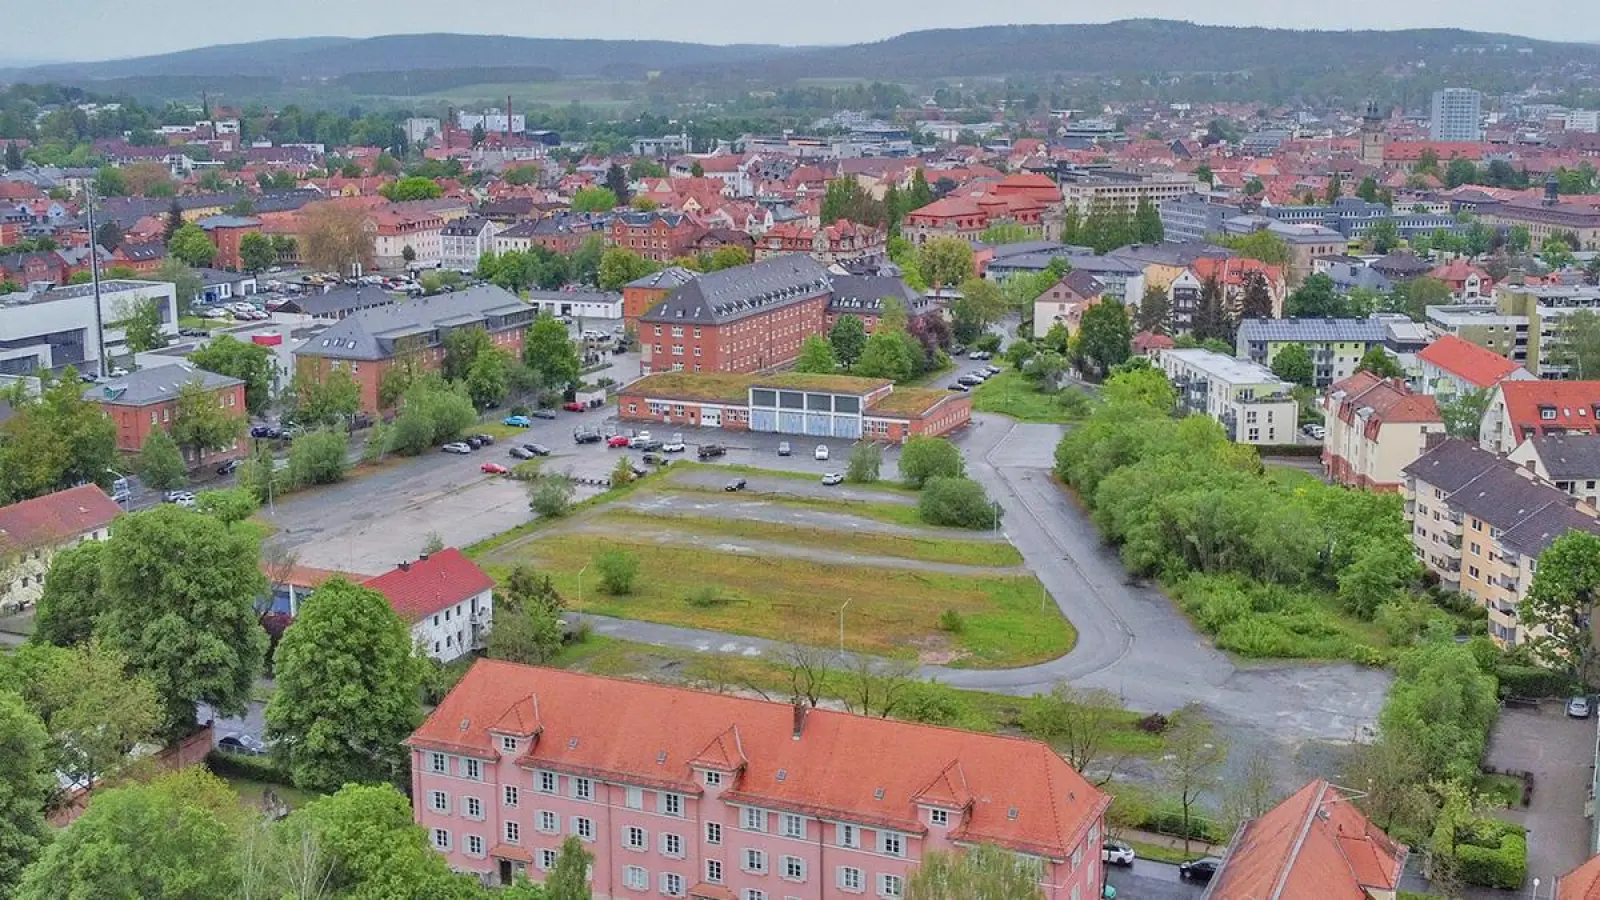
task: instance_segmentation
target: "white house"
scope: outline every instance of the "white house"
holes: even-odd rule
[[[424,555],[414,561],[400,563],[395,569],[367,581],[364,585],[383,593],[396,613],[409,624],[414,641],[429,656],[442,663],[448,663],[484,646],[492,623],[492,579],[457,549],[449,548],[434,554]]]
[[[528,296],[529,302],[536,306],[540,314],[579,319],[621,319],[623,315],[623,299],[621,293],[594,291],[531,291]]]
[[[1168,349],[1159,352],[1157,363],[1177,390],[1179,406],[1189,412],[1207,416],[1221,423],[1230,440],[1251,445],[1289,444],[1294,442],[1298,423],[1298,402],[1291,394],[1292,385],[1278,377],[1262,365],[1201,349]]]
[[[476,271],[481,257],[493,251],[495,246],[495,238],[498,228],[494,222],[478,216],[468,216],[445,224],[441,231],[441,264],[443,268],[465,271]]]
[[[8,613],[29,608],[38,600],[55,551],[89,540],[105,540],[109,535],[111,522],[122,512],[121,507],[95,485],[89,484],[0,507],[0,612]]]

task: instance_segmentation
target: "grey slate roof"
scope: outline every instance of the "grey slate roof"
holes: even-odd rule
[[[441,230],[441,235],[448,236],[468,236],[475,237],[481,234],[489,223],[488,219],[478,216],[469,215],[449,222]]]
[[[1386,337],[1386,329],[1381,321],[1370,319],[1291,318],[1287,319],[1245,319],[1238,325],[1237,338],[1240,346],[1256,341],[1351,342],[1382,343]]]
[[[677,288],[641,318],[641,322],[683,324],[718,324],[736,320],[771,309],[794,304],[829,291],[829,273],[822,265],[804,254],[783,254],[754,263],[705,274]]]
[[[290,302],[306,314],[318,317],[327,317],[342,312],[377,306],[392,305],[400,301],[395,295],[385,291],[369,287],[335,289],[325,292],[306,293],[294,296]]]
[[[176,399],[184,385],[197,382],[208,391],[243,384],[240,379],[211,372],[186,363],[181,362],[151,368],[141,369],[103,384],[89,387],[82,393],[85,398],[93,401],[125,406],[143,406]]]
[[[317,356],[340,359],[371,360],[384,359],[391,355],[393,340],[406,335],[426,333],[448,324],[460,324],[522,315],[530,323],[535,310],[504,289],[491,285],[477,285],[465,290],[419,298],[400,303],[361,310],[343,319],[295,349],[295,355]]]
[[[1083,248],[1075,247],[1052,241],[1034,240],[995,245],[991,249],[995,261],[1022,255],[1041,254],[1049,254],[1065,257],[1077,252],[1082,252]]]
[[[198,220],[195,224],[204,229],[220,227],[225,228],[236,228],[261,226],[261,220],[251,217],[222,214],[206,217]]]
[[[1459,438],[1451,438],[1441,442],[1401,471],[1448,493],[1458,490],[1496,464],[1498,458],[1493,454],[1480,448],[1473,442]]]
[[[656,289],[671,289],[679,287],[693,280],[697,277],[695,273],[680,266],[670,266],[664,269],[647,275],[628,283],[624,287]]]
[[[1600,434],[1546,434],[1532,436],[1528,440],[1553,480],[1588,480],[1600,477]]]
[[[1405,468],[1405,473],[1445,492],[1449,506],[1484,521],[1501,532],[1498,541],[1522,554],[1536,555],[1567,530],[1580,529],[1600,534],[1600,521],[1576,510],[1569,495],[1549,484],[1534,480],[1509,462],[1462,439],[1448,439]]]
[[[869,275],[836,275],[831,275],[832,293],[829,304],[830,312],[845,314],[866,313],[873,316],[881,310],[883,297],[895,297],[904,303],[909,314],[916,315],[927,305],[925,298],[896,277]]]
[[[1600,535],[1600,522],[1564,503],[1558,506],[1553,504],[1537,515],[1531,516],[1501,534],[1499,539],[1501,543],[1525,555],[1536,556],[1567,531],[1581,530]]]

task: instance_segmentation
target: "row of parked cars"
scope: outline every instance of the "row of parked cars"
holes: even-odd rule
[[[948,390],[966,392],[998,374],[1002,371],[1000,367],[990,364],[971,372],[960,376],[948,386]]]

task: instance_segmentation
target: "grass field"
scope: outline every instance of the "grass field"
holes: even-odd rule
[[[686,459],[675,462],[670,468],[673,474],[693,471],[730,472],[747,475],[778,478],[819,484],[820,479],[815,473],[787,470],[776,470],[741,464],[708,464]],[[882,492],[914,498],[920,493],[896,481],[881,480],[875,482],[860,484],[848,484],[847,487]],[[848,466],[848,452],[843,452],[836,457],[839,463],[838,470],[842,473]]]
[[[283,784],[271,784],[242,777],[229,775],[220,777],[238,794],[241,805],[256,810],[263,810],[262,796],[269,789],[275,793],[279,800],[293,810],[301,808],[322,795]]]
[[[1007,415],[1020,421],[1034,423],[1059,424],[1077,421],[1087,409],[1087,398],[1074,388],[1068,387],[1055,394],[1042,393],[1035,383],[1015,369],[1007,369],[973,389],[973,408],[978,411]],[[1062,398],[1072,398],[1065,403]]]
[[[718,488],[669,483],[659,488],[660,492],[690,495],[713,495],[721,497],[727,502],[760,502],[851,515],[883,522],[917,528],[930,528],[922,522],[915,505],[885,501],[860,501],[841,498],[829,499],[755,491],[725,492]],[[959,533],[962,529],[932,529]]]
[[[763,693],[774,699],[785,699],[790,686],[788,674],[781,663],[763,659],[698,653],[591,635],[585,642],[567,646],[551,664],[557,667],[615,677],[632,677],[686,684],[704,689]],[[1025,733],[1020,723],[1029,698],[943,687],[954,700],[961,713],[962,727],[980,731],[1018,734]],[[1137,729],[1141,714],[1124,711],[1112,716],[1109,729],[1102,735],[1102,746],[1107,753],[1152,757],[1163,748],[1162,736]],[[848,694],[848,674],[831,670],[822,678],[820,694],[835,701]]]
[[[597,541],[593,535],[552,535],[485,558],[491,575],[502,578],[515,562],[525,561],[552,576],[558,589],[576,608],[598,614],[823,646],[838,643],[838,611],[845,602],[845,648],[883,656],[915,649],[949,658],[952,664],[976,667],[1014,667],[1053,659],[1071,650],[1077,635],[1034,576],[972,577],[699,551],[619,538]],[[632,595],[613,596],[601,592],[593,563],[598,549],[622,549],[636,556],[640,566]],[[949,628],[947,610],[958,616],[959,628]]]
[[[1023,564],[1021,553],[1004,541],[976,541],[951,538],[839,531],[771,523],[703,517],[652,514],[634,511],[612,510],[601,514],[593,521],[616,524],[624,531],[628,526],[661,527],[698,534],[780,543],[809,545],[849,554],[896,557],[920,561],[982,566],[1015,566]]]

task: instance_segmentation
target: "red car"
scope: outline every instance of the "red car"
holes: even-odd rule
[[[485,462],[480,466],[481,471],[485,473],[497,475],[504,475],[509,474],[509,469],[505,466],[501,464],[493,462]]]
[[[625,448],[630,446],[631,438],[621,435],[613,435],[607,439],[607,448]]]
[[[575,401],[566,403],[561,407],[566,411],[583,413],[586,409],[584,404]]]

